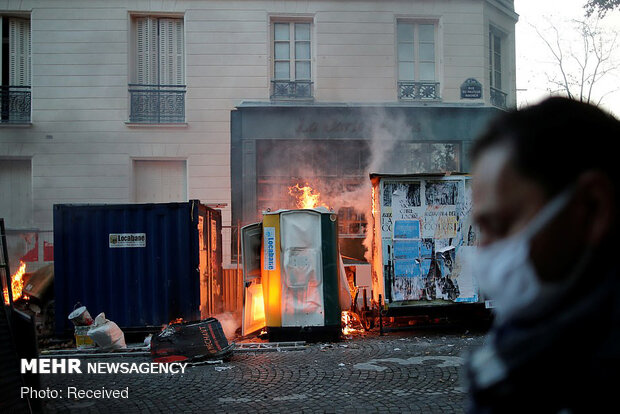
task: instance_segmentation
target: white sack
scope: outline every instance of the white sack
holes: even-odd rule
[[[102,312],[96,317],[87,334],[101,348],[106,350],[126,348],[124,334],[117,324],[105,318],[105,314]]]

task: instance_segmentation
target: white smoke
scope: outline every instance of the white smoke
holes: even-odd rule
[[[234,339],[236,337],[236,333],[237,329],[241,326],[241,322],[239,318],[235,316],[235,314],[229,312],[225,312],[214,316],[220,323],[226,337],[229,341]]]
[[[304,153],[304,158],[298,158],[288,163],[282,163],[283,152],[273,151],[261,154],[264,163],[270,166],[269,175],[273,177],[280,177],[284,180],[292,175],[298,177],[300,186],[308,185],[321,194],[318,205],[327,207],[337,212],[342,208],[352,208],[357,214],[363,214],[367,222],[366,235],[363,245],[366,249],[365,259],[370,262],[372,239],[372,204],[371,197],[372,187],[369,177],[369,173],[398,173],[411,172],[409,164],[413,155],[397,147],[398,143],[409,142],[414,139],[413,131],[404,114],[397,111],[388,112],[383,109],[368,108],[363,117],[367,126],[367,158],[364,164],[364,177],[359,185],[353,188],[334,189],[331,179],[324,177],[320,177],[321,173],[312,162],[312,157],[322,153],[317,148],[317,143],[311,139],[295,142],[294,151],[288,154],[298,157]],[[281,208],[296,208],[294,201],[291,197],[290,204],[266,206],[273,210]]]
[[[401,161],[394,159],[396,143],[412,140],[411,129],[408,125],[404,116],[389,115],[383,110],[377,110],[370,114],[371,134],[369,142],[370,156],[365,175],[368,179],[355,189],[342,193],[339,197],[340,204],[336,202],[334,207],[347,206],[353,207],[359,213],[363,213],[367,223],[366,234],[363,244],[366,250],[365,255],[366,261],[371,262],[372,254],[373,225],[372,208],[372,188],[369,177],[370,173],[400,173],[406,171]],[[401,158],[407,159],[407,156]]]

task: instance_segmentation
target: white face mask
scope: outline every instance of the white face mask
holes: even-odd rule
[[[496,316],[500,320],[506,320],[519,313],[528,313],[529,308],[557,293],[556,284],[543,283],[537,275],[530,257],[530,244],[534,236],[541,230],[566,207],[573,193],[570,189],[563,192],[550,201],[528,224],[525,228],[516,234],[483,247],[478,248],[472,262],[474,275],[478,281],[480,289],[487,299],[492,299]]]

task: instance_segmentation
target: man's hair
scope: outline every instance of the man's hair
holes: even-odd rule
[[[558,193],[576,181],[583,172],[591,170],[599,170],[609,176],[616,190],[620,168],[619,153],[615,146],[620,140],[620,121],[594,106],[566,98],[553,97],[533,106],[508,112],[495,119],[484,134],[475,142],[471,150],[471,157],[473,162],[485,151],[492,147],[506,145],[513,150],[512,161],[518,172],[540,184],[550,196]]]

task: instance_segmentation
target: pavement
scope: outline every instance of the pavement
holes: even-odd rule
[[[42,402],[46,413],[186,413],[190,412],[241,413],[387,413],[460,413],[465,411],[466,394],[461,373],[465,353],[484,342],[483,332],[470,332],[464,329],[421,329],[392,332],[380,337],[377,332],[354,336],[341,342],[309,344],[301,350],[278,352],[236,352],[231,360],[220,363],[188,367],[184,374],[41,374],[42,389],[56,389],[64,396],[67,387],[72,386],[81,389],[128,389],[128,398],[77,399],[65,398],[48,399]],[[120,357],[90,359],[86,362],[150,362],[149,356]]]

